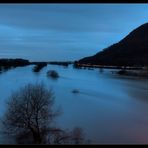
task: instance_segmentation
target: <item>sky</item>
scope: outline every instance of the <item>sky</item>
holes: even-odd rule
[[[30,4],[0,4],[0,58],[23,58],[28,59],[31,61],[68,61],[78,60],[84,57],[93,55],[105,48],[119,41],[132,31],[134,29],[143,24],[148,22],[148,4],[63,4],[41,4],[33,3],[35,4],[28,3]]]

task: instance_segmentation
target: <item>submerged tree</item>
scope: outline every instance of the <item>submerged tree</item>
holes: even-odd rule
[[[16,136],[16,140],[21,143],[33,143],[37,144],[44,143],[45,140],[47,135],[47,132],[50,128],[51,123],[54,118],[57,114],[52,108],[54,101],[54,96],[52,91],[47,89],[43,84],[29,84],[22,88],[18,91],[13,93],[10,98],[8,104],[6,113],[4,117],[3,124],[7,133]]]
[[[46,65],[47,67],[47,63],[45,62],[41,62],[37,64],[33,67],[33,71],[36,72],[40,72],[42,68],[43,69]]]
[[[53,79],[57,79],[59,76],[58,72],[57,72],[54,70],[50,70],[47,72],[47,76],[53,78]]]

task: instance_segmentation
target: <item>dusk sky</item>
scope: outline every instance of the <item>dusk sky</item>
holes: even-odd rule
[[[35,61],[50,61],[57,60],[55,61],[77,60],[86,56],[90,56],[107,47],[119,41],[134,29],[144,23],[148,22],[148,4],[0,4],[0,58],[24,58]]]

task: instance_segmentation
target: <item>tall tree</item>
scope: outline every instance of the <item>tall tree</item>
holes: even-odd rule
[[[29,84],[24,87],[19,90],[19,91],[15,92],[11,95],[9,100],[7,104],[7,110],[4,117],[3,123],[6,132],[10,135],[10,134],[16,136],[16,140],[20,143],[30,143],[37,144],[46,143],[46,141],[48,134],[49,129],[50,131],[50,126],[53,120],[57,114],[53,109],[54,97],[54,95],[52,91],[47,89],[43,84]]]

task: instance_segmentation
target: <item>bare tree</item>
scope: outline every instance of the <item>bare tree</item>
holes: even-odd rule
[[[7,134],[15,136],[18,143],[28,143],[37,144],[46,143],[46,137],[47,137],[50,126],[53,120],[57,115],[57,114],[54,110],[53,112],[54,95],[52,91],[47,89],[43,84],[29,84],[22,88],[18,91],[13,93],[10,98],[7,104],[7,110],[4,117],[3,122],[3,124]]]
[[[52,91],[52,90],[47,89],[42,83],[38,84],[29,84],[23,87],[11,95],[7,103],[7,109],[2,121],[4,128],[5,134],[15,137],[16,142],[19,144],[81,144],[83,141],[83,133],[81,128],[75,128],[71,131],[58,128],[53,124],[53,119],[61,113],[61,110],[56,111],[53,109],[54,99],[54,95]]]

